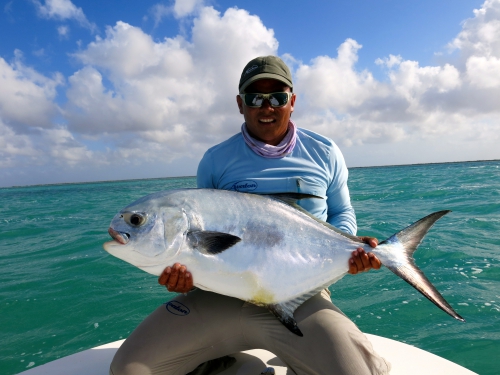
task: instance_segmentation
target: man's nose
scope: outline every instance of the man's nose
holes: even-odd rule
[[[261,108],[267,109],[271,109],[274,110],[274,107],[271,106],[269,99],[264,99],[262,104]]]

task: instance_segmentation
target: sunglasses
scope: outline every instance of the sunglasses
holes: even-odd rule
[[[254,108],[258,108],[262,106],[264,102],[264,100],[268,100],[272,107],[280,107],[285,106],[288,102],[293,93],[289,92],[277,92],[273,93],[266,94],[258,93],[249,93],[239,94],[246,106]]]

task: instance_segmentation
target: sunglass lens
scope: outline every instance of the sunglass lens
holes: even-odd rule
[[[273,107],[280,107],[286,105],[288,100],[288,94],[286,93],[273,93],[270,98],[270,102]]]
[[[278,99],[279,98],[276,98],[273,94],[269,99],[271,106],[275,107],[280,106],[282,105]]]
[[[266,95],[260,94],[244,94],[245,104],[250,107],[261,107],[265,98],[269,100],[271,106],[275,107],[279,107],[283,106],[287,104],[289,98],[288,93],[285,92],[279,93],[265,94]]]
[[[245,100],[245,104],[250,107],[259,107],[261,106],[263,101],[263,97],[261,95],[257,94],[245,94],[244,98]]]

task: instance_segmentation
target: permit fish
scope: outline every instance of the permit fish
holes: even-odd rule
[[[446,210],[433,213],[419,220],[372,248],[357,237],[344,232],[316,218],[295,203],[301,199],[323,199],[312,195],[293,193],[261,195],[214,189],[177,189],[151,194],[134,202],[120,211],[113,219],[108,230],[113,240],[104,244],[104,249],[110,254],[158,277],[165,268],[177,262],[186,266],[193,276],[194,285],[201,289],[237,298],[267,308],[293,333],[302,336],[293,315],[298,306],[317,293],[342,278],[348,271],[348,261],[353,251],[360,247],[375,254],[385,266],[415,288],[438,307],[456,319],[463,321],[416,265],[412,256],[431,226],[450,211]]]

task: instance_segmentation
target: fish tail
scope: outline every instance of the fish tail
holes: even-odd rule
[[[421,270],[417,267],[413,258],[413,254],[433,224],[442,217],[451,211],[445,210],[433,213],[421,219],[399,232],[379,244],[373,251],[377,256],[381,260],[382,264],[411,285],[438,307],[456,319],[462,321],[466,321],[459,315],[453,309],[427,278]]]

